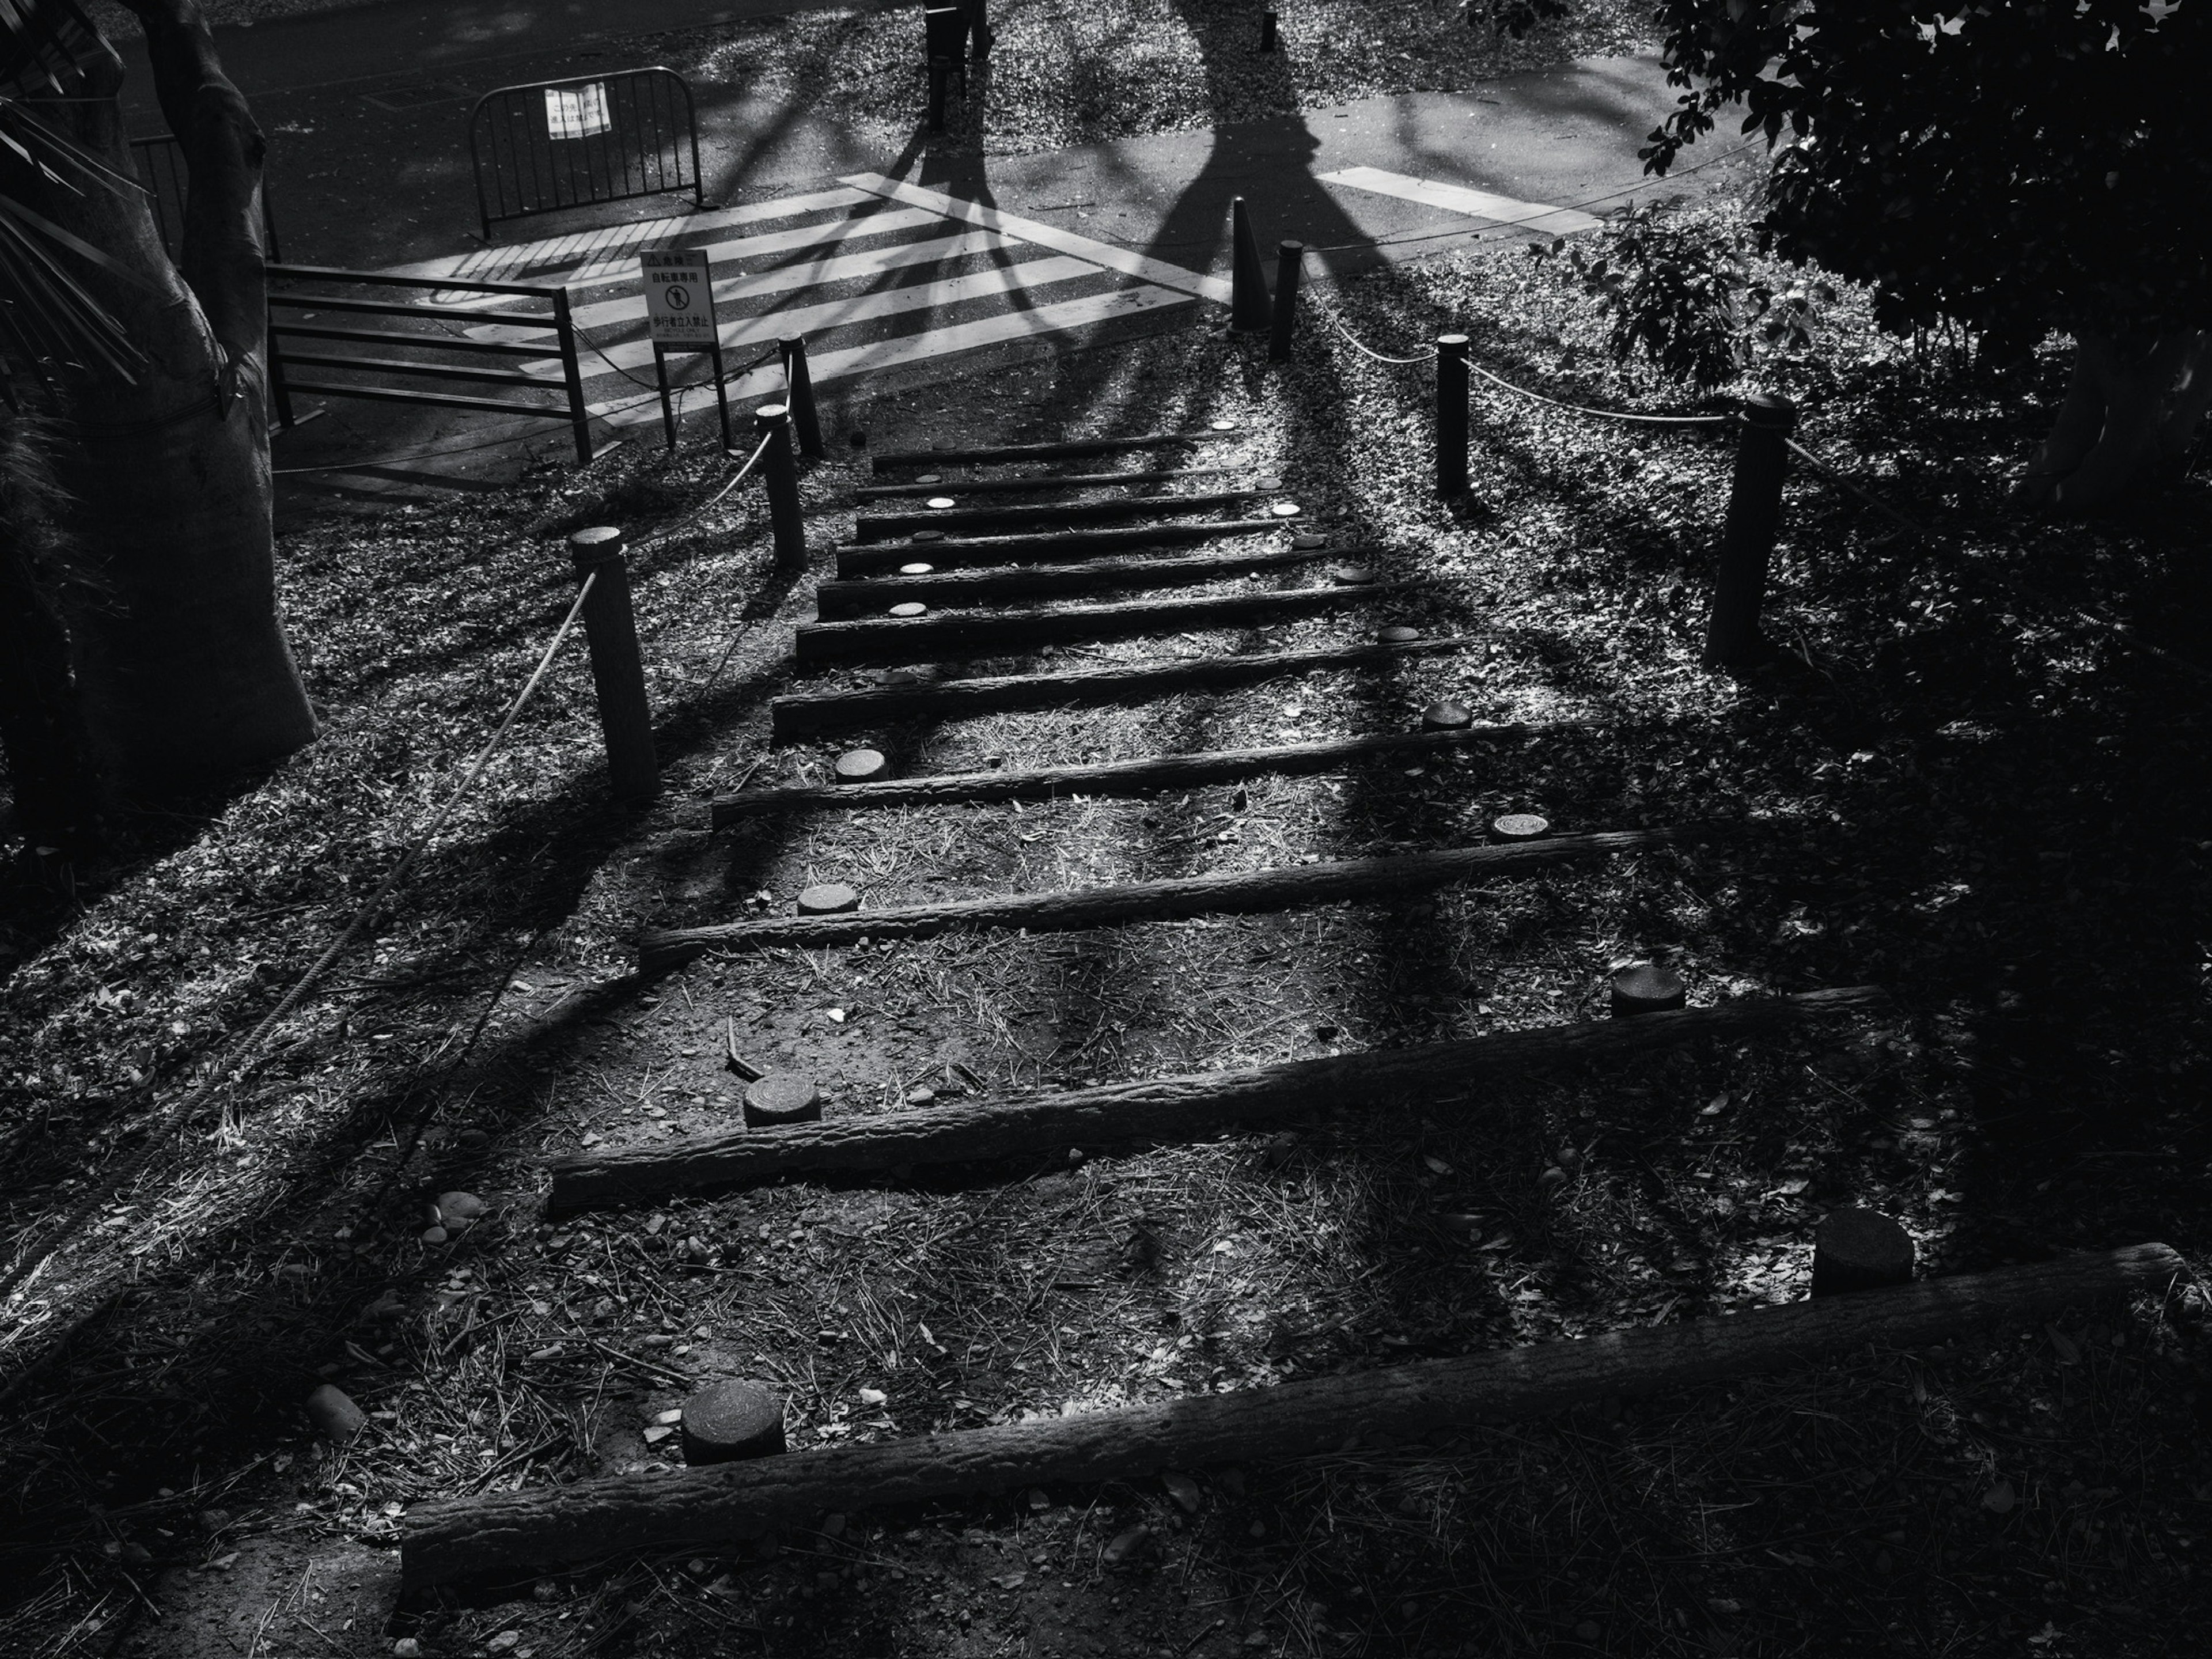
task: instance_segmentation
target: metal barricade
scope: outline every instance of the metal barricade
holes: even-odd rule
[[[469,137],[483,237],[489,241],[493,224],[582,205],[661,194],[689,192],[704,207],[696,116],[691,92],[682,76],[664,67],[653,67],[501,88],[480,96],[470,112]]]
[[[315,267],[270,265],[269,358],[272,396],[282,428],[295,425],[291,398],[303,394],[410,404],[488,414],[566,421],[571,425],[580,465],[591,461],[592,449],[568,296],[564,288],[440,278],[417,278]],[[360,298],[329,290],[362,288],[544,301],[550,309],[544,314],[445,301]],[[558,404],[436,392],[406,383],[410,380],[471,383],[561,395]],[[383,348],[413,354],[405,356],[337,355],[324,349],[303,351],[289,343],[302,340]],[[561,378],[469,362],[471,359],[559,361]],[[325,313],[398,319],[392,326],[338,327],[320,320]],[[480,337],[495,328],[554,337],[536,343]],[[371,379],[303,380],[295,374],[301,369],[339,371]],[[407,329],[408,320],[442,323],[446,330]],[[481,331],[475,336],[448,331],[457,324]],[[297,320],[280,319],[279,311],[301,314]]]
[[[180,142],[172,135],[164,134],[130,140],[138,178],[149,192],[158,234],[173,263],[179,258],[188,192],[188,170]],[[261,194],[266,257],[273,261],[282,258],[270,201],[270,194],[264,169]]]

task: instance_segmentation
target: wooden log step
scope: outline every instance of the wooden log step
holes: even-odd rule
[[[1877,1291],[1237,1391],[863,1445],[834,1446],[653,1476],[619,1475],[414,1504],[400,1522],[402,1589],[409,1595],[499,1574],[582,1563],[629,1551],[711,1550],[782,1529],[817,1525],[822,1515],[973,1497],[1044,1485],[1091,1485],[1230,1464],[1263,1466],[1361,1442],[1371,1447],[1559,1413],[1613,1397],[1651,1397],[1799,1367],[1876,1345],[1895,1350],[1929,1346],[1995,1326],[2036,1326],[2072,1309],[2166,1291],[2191,1276],[2181,1256],[2162,1244],[2148,1243]]]
[[[932,483],[912,483],[857,487],[856,498],[863,501],[945,495],[957,497],[988,494],[1045,493],[1055,490],[1102,487],[1127,487],[1200,477],[1224,477],[1245,469],[1215,467],[1146,471],[1044,475],[1004,478],[943,480]]]
[[[1744,821],[1730,820],[1642,830],[1583,832],[1527,841],[1050,892],[1018,894],[831,915],[766,919],[643,933],[638,945],[640,971],[653,973],[715,951],[849,944],[864,936],[877,939],[922,938],[954,931],[1024,928],[1033,932],[1071,930],[1215,914],[1242,914],[1433,890],[1541,864],[1620,854],[1719,836],[1741,830]]]
[[[1461,650],[1482,641],[1473,636],[1448,636],[1408,642],[1318,647],[1152,661],[1033,674],[985,677],[855,691],[785,694],[770,700],[772,738],[779,743],[829,732],[883,728],[916,719],[940,721],[1013,711],[1133,703],[1186,690],[1228,688],[1327,670],[1383,668],[1402,659]]]
[[[1032,529],[1091,525],[1137,518],[1186,518],[1240,507],[1278,492],[1256,489],[1164,494],[1091,502],[1027,505],[856,514],[854,524],[855,540],[866,545],[927,530],[942,531],[949,538],[963,532],[990,528]]]
[[[1472,1103],[1495,1107],[1510,1097],[1489,1093],[1501,1080],[1533,1072],[1662,1051],[1702,1039],[1740,1040],[1789,1029],[1809,1020],[1880,1012],[1889,1001],[1880,989],[1861,986],[1781,998],[1749,998],[1695,1010],[1551,1026],[1488,1036],[943,1107],[910,1109],[781,1128],[770,1134],[733,1130],[622,1148],[602,1147],[549,1159],[550,1209],[561,1212],[611,1204],[656,1201],[672,1194],[753,1184],[796,1175],[854,1175],[925,1164],[968,1164],[1039,1154],[1063,1158],[1066,1149],[1170,1145],[1262,1127],[1330,1106],[1379,1107],[1413,1099],[1426,1106]]]
[[[1246,519],[993,537],[963,538],[892,545],[840,544],[836,550],[836,575],[850,579],[896,571],[901,565],[919,560],[941,569],[1006,565],[1024,561],[1060,562],[1091,559],[1106,553],[1160,548],[1261,534],[1281,534],[1286,527],[1283,520],[1273,518]]]
[[[973,804],[1091,795],[1142,795],[1265,775],[1301,775],[1335,770],[1363,759],[1417,757],[1528,736],[1559,726],[1503,726],[1388,734],[1031,769],[1004,769],[887,779],[852,784],[764,787],[721,795],[712,801],[713,825],[719,829],[755,817],[779,812],[964,803]]]
[[[1299,588],[1188,599],[1044,607],[1028,611],[959,612],[943,615],[800,623],[794,631],[794,660],[804,667],[854,662],[918,663],[1007,654],[1050,644],[1079,643],[1142,635],[1236,628],[1271,617],[1306,616],[1404,592],[1411,583],[1378,583],[1362,586]]]
[[[816,590],[817,611],[824,620],[879,615],[893,604],[916,600],[934,609],[1123,588],[1164,586],[1224,579],[1256,571],[1289,568],[1333,559],[1354,559],[1379,552],[1379,549],[1258,549],[1243,555],[1213,554],[1156,559],[1098,559],[1074,564],[824,581]]]
[[[1066,459],[1232,440],[1249,434],[1233,427],[1229,429],[1057,441],[963,449],[942,448],[922,451],[885,451],[873,456],[871,469],[877,474],[907,467],[930,467]]]

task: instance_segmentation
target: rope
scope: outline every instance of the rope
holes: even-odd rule
[[[2190,676],[2212,684],[2212,671],[2141,637],[2124,624],[2066,601],[2023,578],[2000,573],[1999,580],[2026,594],[2058,608],[2081,623],[2110,632],[2131,647],[2161,659]],[[1822,476],[1933,547],[1942,547],[1944,540],[1937,532],[1873,494],[1793,438],[1784,436],[1784,445]]]
[[[1672,416],[1640,414],[1601,409],[1564,401],[1520,386],[1470,361],[1467,367],[1486,380],[1523,398],[1551,406],[1595,417],[1632,422],[1686,426],[1721,426],[1735,424],[1738,417],[1729,414],[1705,416]]]
[[[545,677],[579,617],[599,574],[594,570],[586,574],[567,614],[522,690],[512,702],[499,725],[475,756],[463,778],[337,937],[260,1020],[225,1062],[213,1066],[198,1086],[162,1115],[167,1122],[179,1121],[203,1103],[222,1081],[248,1061],[270,1030],[300,1001],[362,932],[374,922],[384,904],[478,780]],[[5,1300],[101,1203],[102,1188],[88,1185],[87,1194],[46,1243],[35,1248],[0,1280],[0,1300]],[[153,1144],[150,1134],[139,1162],[150,1156]]]
[[[714,495],[634,545],[631,550],[641,551],[669,539],[687,524],[701,517],[725,499],[750,472],[764,454],[775,434],[763,435],[751,455]]]
[[[1387,365],[1407,366],[1426,362],[1437,355],[1433,349],[1414,356],[1401,358],[1387,356],[1372,349],[1359,340],[1329,311],[1322,310],[1319,313],[1353,347],[1375,361]]]

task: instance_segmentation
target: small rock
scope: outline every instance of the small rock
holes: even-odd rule
[[[860,896],[855,890],[843,884],[821,884],[804,889],[798,896],[796,907],[799,915],[828,915],[850,913],[860,908]]]
[[[316,1431],[340,1445],[350,1443],[367,1424],[366,1415],[350,1397],[334,1385],[325,1382],[311,1392],[305,1401],[305,1411]]]
[[[423,1650],[418,1639],[413,1637],[401,1637],[394,1641],[391,1650],[395,1659],[422,1659]]]
[[[457,1236],[476,1224],[485,1212],[486,1206],[481,1198],[467,1192],[455,1191],[441,1194],[436,1202],[440,1222],[450,1235]]]
[[[1118,1565],[1127,1560],[1138,1552],[1151,1536],[1151,1529],[1146,1524],[1139,1523],[1118,1534],[1104,1546],[1102,1559],[1109,1565]]]
[[[907,1091],[902,1098],[904,1103],[912,1106],[925,1106],[933,1103],[937,1097],[937,1091],[927,1086],[920,1086]]]
[[[2009,1513],[2017,1504],[2017,1494],[2012,1483],[2008,1480],[2000,1480],[1981,1498],[1981,1506],[1991,1513],[2001,1516]]]
[[[1561,1146],[1556,1161],[1559,1168],[1571,1175],[1580,1168],[1583,1159],[1580,1151],[1570,1144]]]
[[[424,1230],[421,1236],[421,1242],[428,1245],[442,1245],[449,1241],[450,1236],[447,1229],[441,1225],[433,1225]]]
[[[479,1152],[489,1147],[492,1138],[488,1132],[479,1127],[472,1127],[462,1129],[457,1136],[457,1143],[463,1151],[470,1152]]]
[[[870,1387],[862,1387],[857,1390],[857,1396],[862,1404],[879,1407],[887,1403],[888,1396],[884,1390]]]
[[[542,1603],[549,1603],[559,1599],[560,1592],[558,1584],[551,1580],[539,1580],[532,1586],[533,1599]]]
[[[493,1653],[505,1653],[512,1650],[518,1646],[521,1639],[521,1633],[519,1630],[510,1629],[498,1632],[487,1642],[487,1649]]]
[[[1195,1514],[1202,1504],[1202,1492],[1196,1481],[1187,1474],[1177,1472],[1167,1472],[1161,1476],[1163,1484],[1171,1498],[1188,1514]]]
[[[1538,1185],[1540,1189],[1547,1191],[1554,1189],[1565,1184],[1569,1179],[1565,1170],[1554,1166],[1545,1169],[1538,1177]]]

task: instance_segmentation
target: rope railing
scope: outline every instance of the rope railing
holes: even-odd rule
[[[223,1082],[241,1078],[271,1031],[297,1006],[380,915],[385,906],[478,781],[544,681],[578,620],[596,581],[596,572],[586,574],[564,618],[495,728],[475,754],[459,782],[404,848],[380,883],[339,933],[244,1038],[210,1066],[198,1085],[161,1112],[157,1124],[150,1124],[143,1149],[129,1170],[128,1179],[135,1180],[153,1156],[156,1139],[151,1129],[184,1125]],[[120,1182],[88,1187],[87,1194],[46,1241],[33,1248],[0,1279],[0,1303],[3,1303],[61,1247]]]

